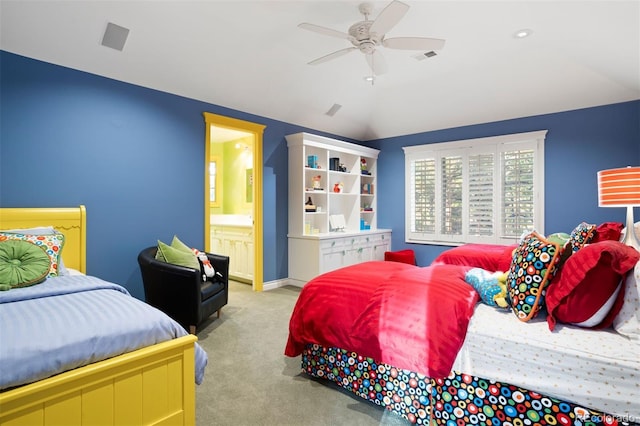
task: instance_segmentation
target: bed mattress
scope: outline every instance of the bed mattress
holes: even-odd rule
[[[520,322],[510,311],[503,311],[479,303],[469,325],[466,338],[454,364],[454,370],[481,377],[489,377],[494,380],[509,383],[612,414],[624,419],[636,421],[640,418],[640,345],[612,331],[595,331],[567,325],[558,325],[552,333],[543,315],[529,322]]]
[[[3,327],[0,333],[0,361],[3,367],[0,371],[0,389],[10,388],[46,378],[56,374],[186,335],[186,331],[176,322],[162,312],[131,296],[124,287],[88,275],[69,275],[50,278],[39,285],[0,292],[0,323]],[[208,359],[206,352],[195,342],[195,382],[201,384]]]

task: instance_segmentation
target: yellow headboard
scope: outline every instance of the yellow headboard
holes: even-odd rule
[[[65,267],[70,268],[86,273],[86,210],[84,205],[70,208],[0,208],[0,230],[19,229],[38,227],[51,226],[65,235],[65,242],[62,251],[62,256]]]

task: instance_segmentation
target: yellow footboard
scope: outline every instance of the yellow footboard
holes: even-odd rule
[[[0,393],[0,425],[6,426],[21,425],[35,426],[50,425],[195,425],[195,371],[194,348],[195,336],[188,335],[70,371],[30,384]]]

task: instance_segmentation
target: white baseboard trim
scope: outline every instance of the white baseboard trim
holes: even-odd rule
[[[286,278],[284,279],[275,280],[263,283],[263,291],[267,291],[282,287],[289,285],[302,288],[306,282],[292,279]]]
[[[288,281],[288,285],[289,285],[302,288],[306,283],[306,281],[303,281],[289,278]]]
[[[263,291],[273,290],[274,289],[282,287],[288,285],[288,279],[278,279],[280,280],[276,280],[267,282],[263,282]]]

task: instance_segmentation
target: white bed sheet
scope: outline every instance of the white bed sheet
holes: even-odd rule
[[[542,316],[526,323],[520,321],[510,312],[479,304],[471,320],[465,341],[454,364],[454,370],[480,377],[508,383],[553,397],[634,421],[640,422],[640,344],[612,331],[596,331],[558,324],[554,332],[549,331],[547,323]]]

